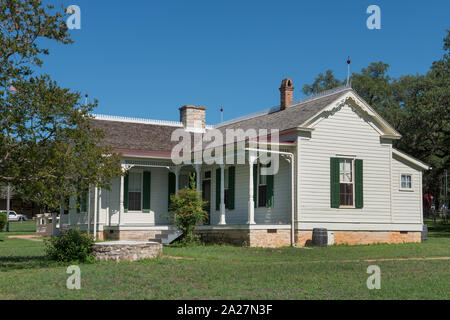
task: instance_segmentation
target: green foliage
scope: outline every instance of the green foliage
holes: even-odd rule
[[[305,84],[302,90],[306,95],[312,94],[316,94],[326,90],[332,89],[339,86],[345,84],[338,79],[334,77],[333,72],[332,70],[326,70],[325,74],[319,73],[318,77],[314,79],[314,82],[310,85]]]
[[[7,223],[7,216],[5,212],[0,212],[0,232],[2,232]]]
[[[352,73],[351,80],[352,88],[365,100],[387,121],[402,134],[402,139],[394,142],[394,146],[430,165],[433,168],[424,174],[424,189],[430,189],[433,194],[439,194],[440,183],[444,170],[450,167],[449,157],[450,141],[450,65],[449,61],[450,53],[450,31],[448,29],[444,42],[444,54],[441,60],[433,62],[429,71],[424,75],[407,75],[392,79],[388,74],[389,65],[382,62],[373,62],[366,68],[362,68],[360,73]],[[319,74],[311,85],[305,85],[303,89],[304,94],[314,94],[337,86],[345,82],[335,78],[331,70],[327,70],[326,74]]]
[[[193,232],[196,225],[204,222],[207,218],[207,213],[203,209],[206,204],[206,202],[202,200],[200,191],[196,191],[194,175],[190,177],[190,184],[185,189],[179,190],[178,195],[171,195],[171,203],[169,209],[173,215],[169,217],[179,229],[183,231],[184,235],[181,241],[182,246],[183,245],[198,243],[199,239]]]
[[[40,46],[48,39],[64,44],[72,44],[63,15],[63,9],[56,11],[50,6],[43,6],[40,0],[9,0],[0,2],[0,20],[2,27],[0,37],[0,185],[10,183],[22,199],[29,200],[52,208],[64,206],[64,200],[72,196],[78,197],[90,185],[108,188],[112,178],[121,174],[119,156],[112,153],[110,149],[101,147],[102,132],[91,127],[91,118],[89,114],[97,105],[97,101],[87,105],[82,104],[80,94],[58,86],[48,75],[34,76],[32,71],[43,64],[40,56],[49,54],[48,50]],[[12,84],[18,91],[12,93],[9,89]]]
[[[52,237],[48,240],[46,240],[45,247],[45,253],[49,259],[61,262],[70,262],[74,261],[81,262],[93,262],[92,247],[94,241],[93,237],[79,230],[74,230],[70,229],[58,237]]]

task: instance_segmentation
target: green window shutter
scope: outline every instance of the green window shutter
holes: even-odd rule
[[[227,202],[228,208],[229,210],[233,210],[235,206],[235,168],[234,166],[228,168],[228,177],[229,175],[228,184],[228,193]]]
[[[143,172],[143,200],[142,211],[146,213],[150,212],[150,202],[151,182],[151,173],[147,171]]]
[[[81,195],[79,194],[77,195],[76,204],[76,212],[79,213],[81,212]]]
[[[171,202],[170,197],[171,195],[175,194],[175,189],[176,177],[174,173],[173,172],[169,172],[168,175],[168,205],[169,207]]]
[[[64,197],[64,214],[68,214],[70,210],[70,197],[66,197],[65,199]]]
[[[124,211],[127,212],[128,212],[128,182],[129,178],[128,173],[127,173],[124,178]]]
[[[81,198],[81,202],[80,206],[81,208],[81,212],[87,212],[87,202],[88,194],[89,196],[88,190],[86,190],[82,193]]]
[[[254,193],[253,197],[254,203],[254,207],[257,208],[258,206],[257,199],[257,195],[259,191],[258,188],[257,177],[258,179],[258,166],[259,165],[255,164],[253,166],[253,187]]]
[[[330,158],[330,191],[331,207],[334,208],[339,208],[340,204],[340,184],[339,163],[339,158]]]
[[[359,159],[356,159],[355,162],[355,207],[358,208],[363,208],[363,160]]]
[[[221,169],[219,168],[220,169],[216,169],[216,206],[216,210],[220,210],[220,206],[221,196],[220,198],[221,192],[220,186],[221,182]]]
[[[270,208],[273,207],[274,201],[274,175],[267,175],[266,182],[267,180],[266,193],[266,207]]]

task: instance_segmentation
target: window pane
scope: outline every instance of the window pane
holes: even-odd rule
[[[412,188],[412,184],[411,177],[412,176],[408,175],[406,180],[407,182],[407,188]]]
[[[224,189],[228,189],[229,182],[228,179],[229,181],[228,169],[225,169],[224,172]]]
[[[349,159],[340,159],[340,182],[343,183],[351,183],[352,181],[352,166],[353,160]]]
[[[179,190],[184,189],[189,186],[189,175],[184,174],[179,176]]]
[[[267,175],[262,175],[261,172],[261,168],[263,167],[267,167],[267,165],[265,165],[261,164],[259,167],[259,185],[266,185],[267,183]]]
[[[228,190],[226,190],[228,189],[224,190],[224,196],[225,208],[228,209]]]
[[[140,211],[141,209],[141,193],[139,192],[129,192],[129,201],[128,206],[130,211]]]
[[[264,185],[260,185],[258,189],[258,207],[262,207],[266,206],[266,186]]]
[[[141,178],[142,174],[141,173],[131,172],[129,174],[128,191],[131,192],[138,192],[142,191],[142,187]]]
[[[352,206],[353,204],[353,184],[349,183],[341,183],[340,186],[340,205],[345,205]]]
[[[410,189],[412,188],[412,179],[411,175],[407,175],[403,174],[401,176],[401,188]]]

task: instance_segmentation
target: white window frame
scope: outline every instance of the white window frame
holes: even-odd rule
[[[127,213],[144,213],[142,212],[143,202],[143,174],[144,170],[142,169],[138,169],[140,170],[134,170],[129,172],[132,173],[136,173],[140,174],[141,193],[140,206],[141,209],[139,210],[132,210],[128,209]],[[128,207],[130,202],[130,198],[129,196],[130,190],[129,190],[128,191]],[[128,190],[129,188],[128,186]]]
[[[341,160],[349,160],[351,161],[352,183],[352,205],[339,205],[339,208],[355,208],[355,161],[356,157],[342,156],[337,156],[339,159],[339,189],[341,183],[345,183],[346,182],[341,182],[341,173],[340,166]],[[339,202],[340,204],[340,200],[339,198]]]
[[[413,192],[414,190],[413,177],[413,173],[409,173],[408,172],[404,173],[400,173],[399,178],[399,191],[406,191]],[[402,176],[410,176],[411,186],[410,188],[402,186]]]

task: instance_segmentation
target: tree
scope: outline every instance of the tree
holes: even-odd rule
[[[204,210],[206,203],[201,197],[201,193],[195,189],[195,175],[190,177],[190,182],[189,186],[179,191],[178,195],[171,195],[171,203],[169,209],[173,215],[170,218],[180,230],[184,232],[183,242],[187,244],[194,242],[196,238],[193,232],[197,224],[202,223],[206,220],[208,214]]]
[[[332,70],[326,70],[325,74],[321,73],[319,73],[318,77],[314,79],[314,82],[310,85],[305,84],[302,90],[304,94],[308,95],[312,94],[316,94],[326,90],[332,89],[339,86],[345,84],[335,77]]]
[[[80,94],[61,87],[47,75],[33,75],[33,68],[42,65],[41,55],[49,54],[48,50],[37,45],[40,38],[50,39],[66,44],[72,43],[61,13],[53,12],[53,6],[43,7],[40,0],[4,0],[0,5],[0,83],[0,184],[11,184],[18,193],[25,199],[56,208],[65,204],[68,197],[79,195],[91,185],[108,187],[112,178],[121,174],[119,155],[113,154],[109,149],[98,146],[103,133],[91,128],[89,114],[97,104],[97,100],[92,104],[82,105]]]
[[[400,77],[397,84],[404,89],[400,91],[399,100],[405,113],[404,120],[399,128],[404,137],[395,145],[428,164],[433,168],[425,175],[424,185],[435,194],[439,194],[439,181],[444,171],[450,167],[449,157],[450,141],[450,68],[449,58],[450,50],[449,44],[450,38],[450,31],[448,30],[444,42],[444,54],[441,60],[433,62],[429,72],[425,75],[407,76]]]

